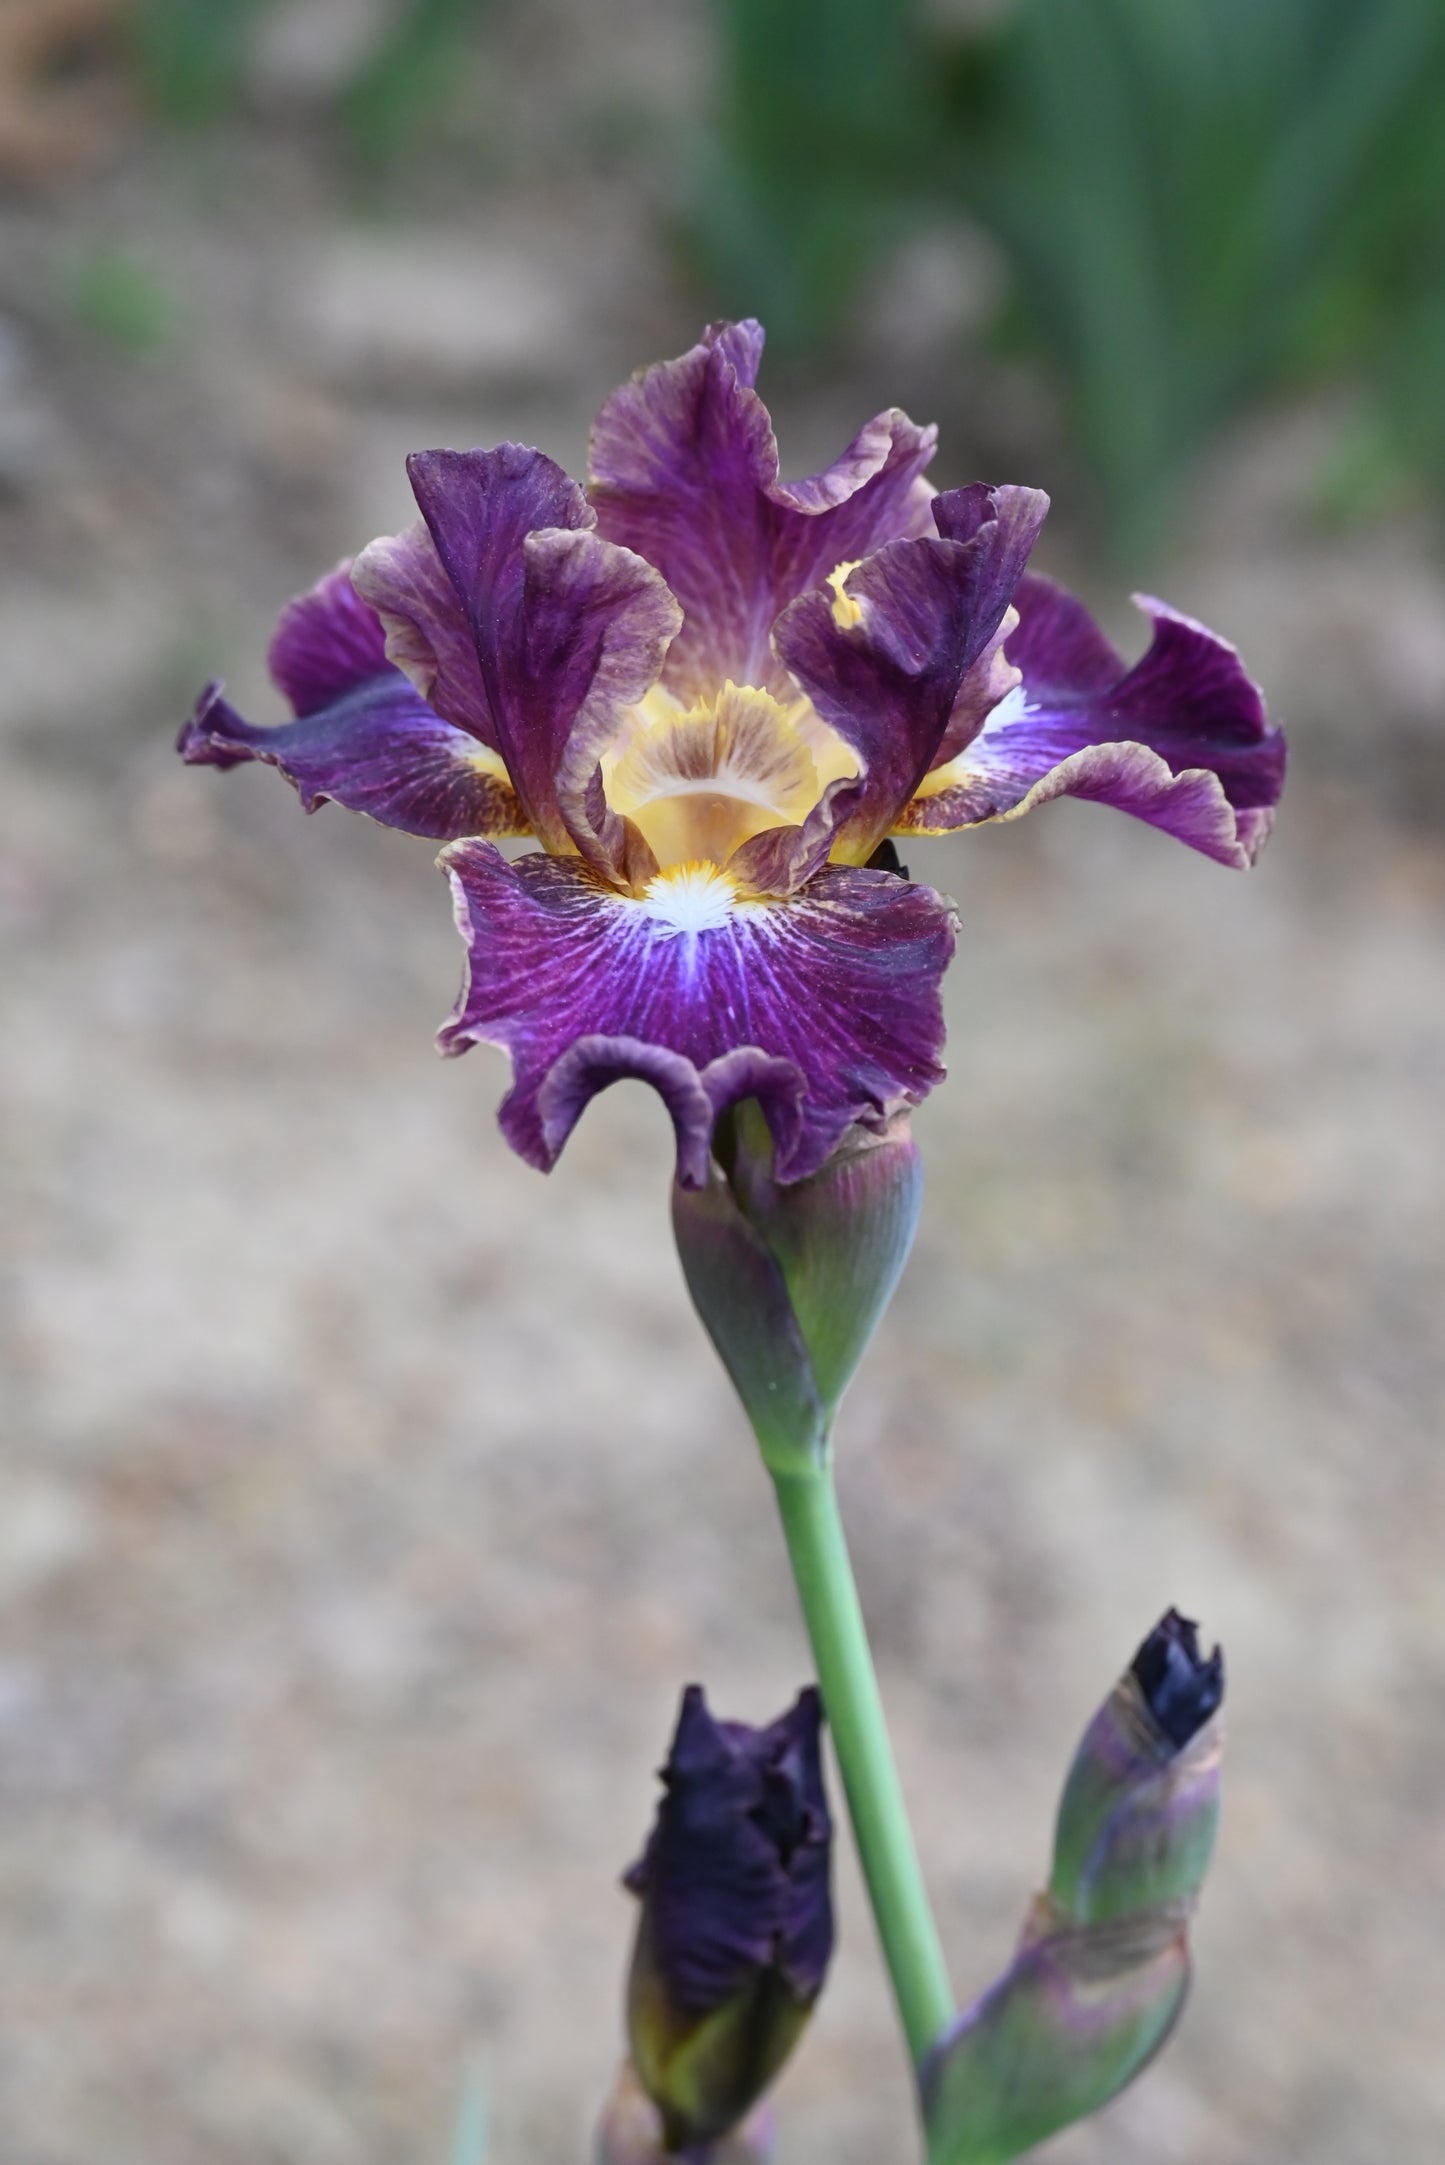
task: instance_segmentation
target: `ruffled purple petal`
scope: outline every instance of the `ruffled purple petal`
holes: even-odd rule
[[[535,831],[554,852],[580,846],[612,871],[627,862],[627,836],[588,790],[598,756],[623,711],[654,683],[681,613],[656,572],[638,557],[590,533],[595,518],[578,486],[541,453],[506,444],[495,451],[419,453],[407,465],[426,528],[371,545],[357,562],[355,583],[391,627],[389,650],[427,689],[440,710],[498,748]]]
[[[764,337],[756,322],[714,325],[689,353],[641,372],[603,405],[591,439],[589,488],[602,533],[654,563],[684,609],[684,626],[669,655],[665,683],[684,698],[715,691],[725,680],[765,684],[774,673],[768,634],[781,609],[841,563],[865,556],[886,542],[928,531],[930,492],[921,477],[934,451],[936,430],[917,427],[895,408],[868,422],[838,460],[819,476],[791,483],[781,480],[777,444],[767,410],[753,389]]]
[[[543,1135],[555,1146],[547,1170],[593,1097],[617,1081],[632,1079],[648,1082],[664,1101],[676,1133],[680,1179],[685,1187],[700,1188],[706,1183],[713,1130],[720,1115],[748,1097],[759,1100],[781,1156],[797,1150],[802,1139],[805,1078],[791,1060],[769,1056],[756,1047],[743,1047],[711,1061],[700,1071],[684,1056],[634,1037],[590,1034],[575,1040],[550,1068],[537,1093],[537,1113]],[[446,1049],[460,1051],[466,1045],[446,1043]]]
[[[1283,732],[1267,723],[1263,700],[1231,645],[1191,619],[1146,596],[1137,599],[1154,626],[1150,647],[1140,662],[1128,669],[1076,598],[1030,574],[1016,594],[1020,625],[1007,641],[1007,658],[1021,673],[1021,682],[984,721],[977,735],[907,808],[899,827],[921,832],[942,832],[1020,813],[1061,794],[1109,803],[1167,831],[1220,862],[1242,869],[1254,862],[1268,834],[1283,784],[1286,754]]]
[[[390,669],[317,712],[277,726],[258,726],[247,721],[223,699],[220,684],[208,685],[180,735],[177,748],[186,762],[228,768],[252,760],[275,766],[295,786],[307,813],[329,800],[407,833],[444,841],[470,835],[515,836],[529,832],[523,811],[506,778],[477,764],[488,756],[472,737],[440,720],[398,672]]]
[[[606,807],[598,762],[617,731],[621,715],[655,683],[682,617],[679,606],[657,573],[641,557],[590,532],[543,531],[526,540],[524,685],[517,698],[518,727],[507,738],[539,793],[546,776],[568,835],[600,869],[637,880],[656,865],[634,828]]]
[[[933,500],[939,536],[892,543],[859,563],[839,595],[817,588],[794,601],[774,630],[775,651],[823,717],[860,755],[864,773],[847,798],[837,843],[850,861],[866,861],[929,769],[966,678],[999,629],[1046,511],[1048,498],[1036,490],[974,486]]]
[[[1026,660],[1031,680],[1041,695],[1100,695],[1118,683],[1127,666],[1085,606],[1066,589],[1034,572],[1024,576],[1014,597],[1019,619],[1010,642],[1011,657],[1022,670]]]
[[[352,569],[352,583],[384,627],[386,655],[442,717],[495,750],[500,748],[471,627],[424,521],[419,520],[400,534],[376,539],[361,552]]]
[[[345,562],[284,609],[268,657],[274,677],[297,711],[294,721],[272,726],[251,724],[224,700],[219,683],[207,686],[177,741],[186,762],[228,768],[253,760],[275,766],[294,784],[308,813],[329,799],[406,832],[441,841],[472,834],[503,836],[527,833],[526,819],[498,759],[466,732],[443,720],[385,658],[383,629],[375,613],[354,591]]]
[[[268,651],[269,673],[298,716],[313,714],[366,681],[387,672],[384,631],[377,615],[352,588],[350,559],[343,559],[309,591],[291,600],[282,611]]]
[[[949,720],[929,771],[947,763],[971,742],[994,707],[1020,682],[1021,672],[1008,660],[1005,649],[1007,638],[1017,627],[1018,611],[1010,606],[993,637],[964,675],[954,700]]]
[[[741,903],[725,921],[702,931],[680,931],[649,904],[611,891],[577,860],[531,855],[511,865],[487,843],[467,840],[445,852],[459,927],[468,949],[468,980],[439,1041],[453,1053],[476,1041],[498,1044],[512,1057],[513,1082],[499,1116],[507,1140],[529,1163],[550,1170],[591,1095],[619,1077],[636,1075],[659,1089],[675,1123],[680,1182],[694,1188],[705,1181],[713,1126],[723,1105],[745,1095],[760,1095],[774,1133],[777,1177],[793,1181],[817,1169],[854,1121],[877,1127],[901,1107],[918,1102],[941,1078],[942,1017],[939,982],[954,945],[954,912],[944,897],[881,873],[827,867],[802,893],[785,901]]]

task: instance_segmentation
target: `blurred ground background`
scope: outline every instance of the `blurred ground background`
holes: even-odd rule
[[[594,405],[636,363],[683,348],[721,307],[772,306],[784,336],[767,378],[790,471],[810,470],[888,402],[944,424],[938,479],[1017,478],[1057,490],[1043,557],[1134,638],[1116,597],[1141,582],[1235,636],[1293,733],[1295,770],[1276,844],[1247,881],[1086,806],[915,852],[965,918],[951,984],[951,1080],[919,1117],[930,1181],[919,1251],[841,1424],[842,1486],[898,1746],[960,1991],[995,1973],[1045,1859],[1055,1788],[1083,1718],[1166,1602],[1199,1614],[1231,1659],[1231,1785],[1191,2011],[1163,2062],[1110,2112],[1052,2147],[1058,2165],[1435,2165],[1445,2149],[1445,1458],[1445,1152],[1445,605],[1435,461],[1434,278],[1430,6],[1258,8],[1283,42],[1210,76],[1237,0],[1179,0],[1195,49],[1154,50],[1128,0],[829,13],[640,1],[118,9],[12,0],[0,12],[0,860],[4,1446],[0,1467],[0,2154],[8,2165],[385,2165],[440,2158],[466,2068],[481,2071],[497,2165],[576,2160],[617,2052],[629,1904],[615,1882],[643,1835],[680,1684],[699,1676],[727,1714],[771,1717],[807,1665],[766,1484],[686,1303],[665,1226],[669,1143],[659,1106],[629,1088],[596,1105],[549,1182],[512,1159],[492,1124],[503,1060],[433,1061],[459,958],[429,849],[329,810],[309,823],[274,775],[184,772],[169,744],[206,673],[265,714],[264,643],[279,603],[343,551],[407,521],[406,450],[519,436],[579,467]],[[913,2154],[892,2014],[845,1843],[842,1953],[812,2034],[783,2083],[785,2165],[874,2165]],[[1045,126],[1062,67],[1088,143]]]

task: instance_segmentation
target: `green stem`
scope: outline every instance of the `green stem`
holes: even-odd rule
[[[915,2068],[954,2014],[953,2000],[942,1951],[928,1901],[887,1730],[871,1654],[836,1499],[830,1464],[807,1473],[774,1474],[782,1523],[816,1664],[822,1695],[843,1780],[861,1863],[904,2031]]]

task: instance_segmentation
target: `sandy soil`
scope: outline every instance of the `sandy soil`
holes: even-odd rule
[[[261,649],[276,604],[344,548],[404,520],[407,447],[521,435],[575,461],[590,408],[621,371],[692,337],[700,307],[673,285],[646,190],[585,159],[470,188],[434,175],[384,223],[355,221],[302,126],[249,120],[202,153],[132,143],[99,175],[4,206],[0,874],[5,1423],[0,1509],[0,2145],[6,2165],[360,2165],[440,2158],[464,2069],[481,2068],[499,2165],[577,2159],[616,2052],[629,1905],[615,1881],[643,1833],[679,1686],[699,1676],[723,1712],[769,1717],[807,1672],[766,1483],[687,1304],[666,1229],[667,1134],[659,1107],[629,1088],[595,1107],[550,1182],[513,1160],[493,1126],[501,1056],[437,1064],[427,1043],[456,982],[456,943],[429,851],[330,810],[307,822],[274,775],[183,772],[168,742],[202,674],[264,708]],[[1230,1785],[1222,1848],[1199,1926],[1197,1996],[1165,2061],[1105,2117],[1057,2142],[1057,2165],[1436,2165],[1444,2144],[1444,1467],[1445,1047],[1445,656],[1439,561],[1422,526],[1321,532],[1307,512],[1322,415],[1300,411],[1246,429],[1217,460],[1158,588],[1238,635],[1296,734],[1297,774],[1275,848],[1245,881],[1088,807],[917,852],[915,869],[959,898],[966,934],[950,981],[952,1078],[919,1118],[930,1184],[919,1250],[841,1425],[842,1485],[901,1758],[960,1991],[996,1970],[1044,1861],[1055,1788],[1082,1720],[1160,1608],[1176,1601],[1226,1641],[1231,1671]],[[812,2035],[783,2083],[784,2161],[866,2165],[911,2155],[907,2099],[880,1968],[844,1845],[841,1955]],[[801,468],[888,398],[942,412],[956,481],[1024,426],[982,411],[943,314],[911,342],[870,334],[828,384],[785,392],[785,451]],[[52,266],[94,232],[137,236],[184,297],[176,340],[146,362],[105,354],[65,316]],[[684,95],[696,57],[684,38],[661,57]],[[1065,526],[1049,561],[1091,577]],[[1017,478],[1049,481],[1047,432]]]

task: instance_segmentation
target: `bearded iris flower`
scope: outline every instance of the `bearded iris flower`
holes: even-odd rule
[[[514,1149],[549,1170],[590,1097],[618,1077],[641,1076],[662,1094],[676,1127],[680,1183],[703,1186],[717,1118],[745,1097],[761,1101],[781,1182],[813,1174],[855,1125],[880,1131],[942,1079],[941,977],[955,944],[953,905],[890,869],[889,836],[937,834],[1017,815],[1061,793],[1112,803],[1230,866],[1249,865],[1265,839],[1283,780],[1284,744],[1232,647],[1186,617],[1148,601],[1153,643],[1133,669],[1122,663],[1079,602],[1025,568],[1048,503],[1038,490],[977,485],[934,493],[924,479],[936,438],[894,409],[871,420],[825,473],[784,482],[770,420],[754,388],[763,333],[748,323],[715,325],[688,354],[642,372],[607,400],[594,427],[586,491],[536,449],[420,453],[408,462],[421,520],[334,571],[282,615],[270,663],[296,718],[273,728],[248,723],[210,686],[179,740],[186,760],[226,767],[257,758],[281,768],[310,810],[327,798],[445,846],[468,977],[440,1041],[452,1053],[484,1040],[509,1052],[514,1076],[500,1119]],[[534,836],[541,849],[508,861],[499,840]]]
[[[500,1124],[520,1156],[549,1170],[593,1094],[627,1076],[660,1093],[677,1132],[674,1226],[690,1292],[752,1420],[778,1505],[936,2165],[998,2165],[1113,2095],[1163,2041],[1188,1983],[1186,1928],[1214,1835],[1222,1674],[1182,1618],[1167,1616],[1087,1732],[1064,1792],[1051,1875],[1008,1972],[957,2015],[889,1744],[832,1483],[832,1417],[909,1252],[922,1186],[906,1115],[943,1076],[941,978],[955,945],[953,904],[902,873],[895,842],[1017,817],[1060,794],[1114,804],[1228,866],[1248,867],[1266,839],[1283,782],[1285,746],[1231,645],[1153,600],[1149,650],[1130,668],[1075,598],[1026,569],[1048,502],[1031,488],[928,485],[936,432],[885,411],[820,475],[787,482],[756,382],[763,333],[750,322],[714,325],[687,355],[644,371],[607,400],[594,427],[585,489],[533,448],[419,452],[407,464],[421,518],[337,567],[283,612],[269,660],[293,719],[258,727],[208,686],[179,739],[189,763],[276,765],[310,811],[329,800],[441,844],[468,966],[442,1049],[497,1044],[513,1066]],[[767,1730],[714,1720],[696,1688],[685,1695],[655,1829],[626,1882],[641,1902],[627,1997],[629,2057],[603,2123],[599,2154],[620,2165],[736,2139],[740,2159],[763,2155],[767,2129],[748,2117],[808,2020],[831,1956],[830,1825],[818,1749],[823,1700],[812,1690]]]

